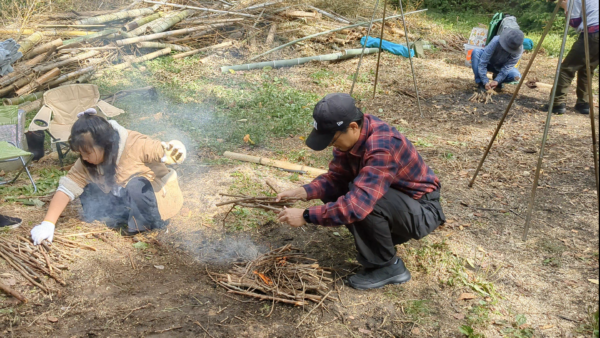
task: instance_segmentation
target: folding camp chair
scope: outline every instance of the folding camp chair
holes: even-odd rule
[[[18,110],[18,106],[0,106],[0,163],[4,163],[17,164],[16,168],[21,168],[12,180],[1,180],[0,185],[14,183],[24,170],[29,178],[34,188],[34,193],[37,192],[37,187],[27,167],[33,157],[31,153],[21,149],[26,147],[25,144],[24,132],[25,112],[21,110]],[[14,164],[9,167],[12,171]]]
[[[72,126],[77,119],[77,114],[89,108],[96,108],[99,115],[106,118],[116,116],[124,112],[123,111],[101,100],[97,85],[91,84],[73,84],[59,87],[45,92],[43,96],[43,105],[30,124],[29,131],[45,130],[51,138],[51,144],[56,147],[61,167],[63,164],[63,158],[69,151],[68,143]]]

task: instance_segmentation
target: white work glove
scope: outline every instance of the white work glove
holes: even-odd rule
[[[167,143],[161,142],[162,146],[165,151],[165,154],[161,160],[164,164],[181,164],[186,158],[186,149],[182,142],[177,140],[173,140]]]
[[[31,235],[34,245],[40,245],[45,239],[52,243],[55,228],[54,224],[48,221],[43,221],[42,223],[34,227],[31,231]]]

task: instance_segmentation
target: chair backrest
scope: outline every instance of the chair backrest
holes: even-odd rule
[[[6,141],[15,144],[20,148],[26,150],[26,145],[24,133],[25,115],[26,115],[24,111],[18,109],[18,106],[14,105],[9,105],[7,106],[0,106],[0,141]]]
[[[52,119],[57,123],[63,125],[72,125],[77,119],[77,114],[91,107],[96,107],[100,97],[99,91],[96,85],[88,84],[78,84],[80,85],[63,86],[47,91],[44,95],[44,104],[51,108],[53,113]]]

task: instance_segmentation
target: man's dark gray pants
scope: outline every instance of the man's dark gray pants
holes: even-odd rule
[[[395,245],[404,243],[412,239],[420,240],[446,221],[439,201],[440,195],[439,190],[430,193],[417,200],[397,190],[390,188],[386,194],[377,202],[372,212],[364,220],[346,226],[354,237],[356,248],[358,252],[357,260],[363,267],[368,269],[384,267],[395,263],[396,255]]]

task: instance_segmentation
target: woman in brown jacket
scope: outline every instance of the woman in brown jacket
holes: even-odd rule
[[[167,143],[157,141],[137,132],[126,129],[113,120],[109,121],[97,115],[95,109],[89,109],[82,113],[78,114],[79,118],[72,127],[70,141],[71,150],[79,153],[80,157],[65,177],[60,178],[58,190],[52,199],[44,221],[31,230],[32,239],[36,245],[45,240],[52,241],[56,222],[68,203],[78,197],[82,202],[84,221],[101,220],[111,227],[117,227],[123,224],[127,225],[126,231],[131,234],[164,227],[167,220],[175,215],[180,209],[183,203],[182,195],[178,185],[176,172],[172,169],[167,168],[166,164],[179,164],[185,160],[186,150],[182,142],[174,140]]]

